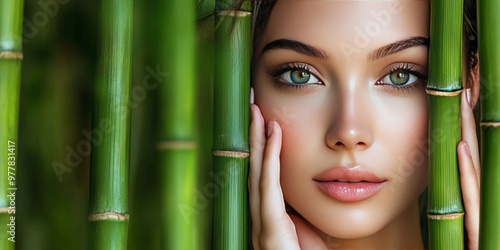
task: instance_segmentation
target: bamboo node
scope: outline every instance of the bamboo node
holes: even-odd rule
[[[174,140],[170,141],[163,141],[158,143],[157,145],[157,149],[161,150],[168,149],[196,149],[198,146],[196,142],[194,141],[179,141]]]
[[[231,10],[227,11],[227,10],[225,11],[220,11],[219,10],[218,15],[228,16],[239,17],[245,17],[251,15],[251,12],[247,11],[235,11]]]
[[[16,208],[14,207],[1,207],[0,210],[0,214],[9,213],[10,211],[10,213],[14,212],[15,214]]]
[[[451,97],[459,95],[464,90],[462,89],[455,91],[445,91],[429,89],[426,89],[427,94],[429,95],[436,96],[447,97]]]
[[[213,151],[213,155],[216,156],[226,157],[237,158],[247,158],[249,157],[249,153],[248,152],[238,151],[232,151],[216,150],[218,151]]]
[[[465,213],[453,213],[451,214],[429,214],[427,215],[428,219],[439,220],[450,220],[459,218],[464,216]]]
[[[500,122],[481,122],[480,125],[482,127],[500,127]]]
[[[23,59],[23,53],[19,52],[11,51],[1,51],[0,54],[0,58],[15,59]]]
[[[104,212],[102,213],[97,213],[91,214],[88,216],[88,220],[91,221],[101,221],[105,220],[118,221],[122,221],[130,219],[128,214],[122,214],[114,212]]]

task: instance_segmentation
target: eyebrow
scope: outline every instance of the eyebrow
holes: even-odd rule
[[[322,59],[326,59],[327,58],[327,54],[326,52],[322,50],[303,43],[298,41],[286,39],[278,39],[266,44],[261,53],[260,56],[262,56],[265,52],[277,49],[286,49],[294,51],[305,55]]]
[[[261,57],[265,52],[278,49],[286,49],[294,51],[305,55],[322,59],[328,58],[327,53],[322,50],[298,41],[287,39],[279,39],[266,44],[260,55]],[[409,48],[421,46],[429,47],[429,38],[423,37],[417,36],[419,37],[412,37],[389,44],[379,48],[369,54],[368,58],[371,62],[381,58],[401,51]]]
[[[389,55],[394,54],[403,50],[414,47],[422,46],[429,47],[429,38],[425,37],[410,37],[410,38],[394,42],[394,43],[389,44],[377,49],[369,54],[368,59],[371,61],[373,61]]]

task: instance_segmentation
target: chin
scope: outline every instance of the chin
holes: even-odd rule
[[[320,230],[327,235],[333,238],[341,240],[355,240],[360,239],[367,238],[374,235],[382,229],[382,226],[375,229],[374,225],[367,225],[367,223],[363,223],[362,225],[342,225],[333,227],[325,228],[325,230]]]
[[[317,229],[321,231],[325,234],[331,237],[338,239],[350,240],[366,238],[371,236],[382,230],[386,226],[380,216],[377,216],[371,213],[364,213],[360,211],[359,214],[355,215],[356,218],[352,218],[352,214],[349,216],[341,216],[344,218],[339,218],[339,216],[331,216],[335,217],[327,220],[320,220],[317,225],[314,225]],[[320,219],[319,217],[314,220]]]
[[[373,236],[380,235],[378,236],[394,233],[394,230],[401,230],[402,226],[407,225],[413,206],[409,199],[400,203],[394,203],[395,198],[392,193],[382,192],[380,196],[376,196],[364,201],[347,203],[343,202],[333,201],[331,199],[322,197],[315,197],[317,194],[310,194],[307,200],[293,200],[288,203],[312,226],[314,230],[333,240],[352,240],[369,238]]]

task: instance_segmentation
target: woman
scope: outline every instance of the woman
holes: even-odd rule
[[[255,104],[251,106],[251,166],[249,183],[254,249],[295,249],[368,248],[421,249],[423,244],[419,221],[418,199],[427,184],[428,164],[426,160],[412,161],[409,156],[419,153],[427,157],[427,96],[425,91],[429,38],[429,2],[412,0],[390,1],[347,1],[282,0],[274,2],[262,2],[257,14],[253,63],[253,85]],[[472,90],[464,91],[462,98],[462,139],[457,148],[466,215],[465,219],[469,248],[477,248],[479,216],[478,152],[474,121],[471,108],[475,105],[478,96],[477,77],[471,74],[466,84]]]

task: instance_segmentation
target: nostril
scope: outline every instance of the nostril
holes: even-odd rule
[[[339,141],[340,142],[336,142],[335,145],[335,146],[339,147],[343,146],[343,143]]]

